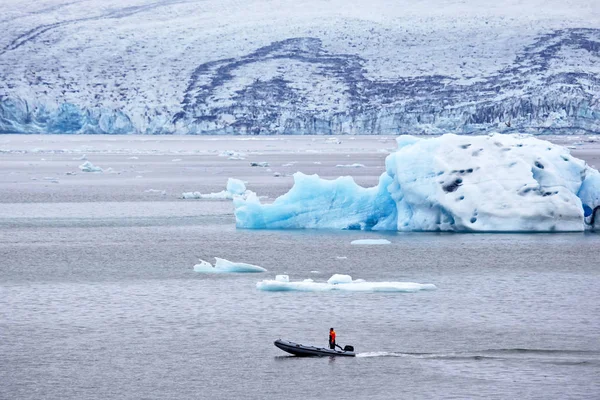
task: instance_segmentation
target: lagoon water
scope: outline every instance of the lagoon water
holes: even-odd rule
[[[374,184],[383,167],[384,150],[394,145],[379,138],[341,139],[342,143],[328,143],[322,138],[287,138],[256,140],[204,138],[172,138],[4,136],[1,143],[0,198],[0,399],[202,399],[329,398],[342,399],[455,398],[592,399],[600,397],[600,235],[596,233],[548,234],[478,234],[376,233],[341,231],[237,231],[230,201],[184,200],[176,198],[184,191],[219,192],[229,176],[247,180],[249,188],[273,198],[291,186],[291,171],[316,172],[324,176],[357,175],[359,183]],[[371,281],[407,281],[436,284],[438,290],[413,293],[273,293],[257,291],[255,283],[285,273],[293,280],[309,278],[323,282],[336,272]],[[336,327],[339,344],[354,344],[359,357],[303,359],[290,357],[272,345],[277,338],[325,346],[329,327]],[[192,271],[197,259],[216,257],[264,266],[268,273],[205,275]],[[99,174],[82,173],[77,170],[83,152],[93,163],[113,170]],[[580,150],[591,165],[599,157],[593,142]],[[351,245],[357,239],[389,239],[386,246]],[[243,161],[219,156],[224,149],[246,153]],[[349,171],[334,167],[342,163],[362,163],[367,167]],[[271,167],[249,167],[249,161],[268,161]]]

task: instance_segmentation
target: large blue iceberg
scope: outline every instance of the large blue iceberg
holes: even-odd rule
[[[600,219],[600,173],[569,153],[568,149],[530,136],[517,135],[461,136],[449,134],[437,138],[397,137],[398,149],[386,158],[386,170],[375,187],[363,188],[348,176],[330,180],[321,179],[316,175],[307,176],[299,172],[294,175],[295,183],[289,192],[279,197],[271,204],[262,204],[255,194],[234,200],[237,227],[259,229],[292,229],[315,228],[408,231],[505,232],[525,232],[582,231],[593,225],[596,211]]]

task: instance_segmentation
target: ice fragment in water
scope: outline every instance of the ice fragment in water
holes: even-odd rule
[[[232,262],[221,258],[215,257],[216,262],[214,268],[209,262],[202,260],[198,260],[201,262],[193,267],[195,272],[210,273],[253,273],[264,272],[268,271],[264,268],[256,265],[238,262]]]

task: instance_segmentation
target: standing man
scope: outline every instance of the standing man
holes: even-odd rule
[[[334,328],[330,328],[329,337],[329,345],[330,349],[335,349],[336,343],[336,333],[334,330]]]

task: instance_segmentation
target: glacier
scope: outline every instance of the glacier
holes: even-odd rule
[[[88,1],[50,0],[31,2],[4,0],[0,22],[0,133],[207,134],[426,134],[499,132],[545,134],[583,134],[600,132],[600,11],[596,0],[565,1],[548,0],[541,6],[538,0],[466,0],[459,2],[444,0],[384,0],[278,1],[277,7],[267,7],[265,0],[92,0]]]
[[[311,279],[306,279],[302,281],[290,282],[288,275],[276,275],[275,279],[259,281],[256,285],[256,289],[264,291],[292,291],[313,292],[336,291],[361,292],[415,292],[423,290],[434,290],[438,288],[433,284],[423,284],[411,282],[369,282],[362,279],[353,280],[350,275],[340,274],[335,274],[326,282],[315,282]]]
[[[350,175],[327,181],[315,175],[294,174],[294,187],[270,204],[262,204],[254,192],[244,198],[234,199],[236,226],[240,228],[265,229],[303,229],[307,228],[405,231],[505,232],[536,232],[581,231],[594,226],[596,214],[600,214],[600,173],[572,155],[567,148],[527,135],[507,135],[467,136],[447,134],[436,138],[422,138],[406,135],[397,137],[398,149],[386,157],[385,170],[381,175],[377,186],[366,188],[359,186]]]

